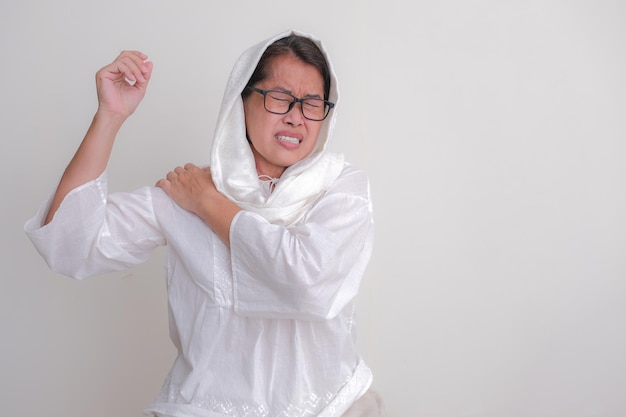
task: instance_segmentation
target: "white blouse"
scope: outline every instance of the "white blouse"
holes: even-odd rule
[[[285,227],[272,224],[259,215],[245,210],[238,213],[230,228],[230,250],[199,217],[181,208],[158,187],[144,187],[132,192],[107,194],[106,174],[74,190],[67,195],[51,223],[41,227],[49,202],[25,225],[25,231],[53,271],[78,279],[129,268],[146,260],[157,246],[168,245],[166,266],[171,338],[179,353],[154,403],[146,410],[146,414],[198,417],[270,417],[339,416],[370,387],[372,374],[355,347],[354,299],[370,257],[373,243],[373,223],[368,179],[363,171],[346,164],[342,174],[296,225]]]

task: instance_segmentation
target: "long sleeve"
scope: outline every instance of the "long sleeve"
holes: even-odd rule
[[[42,226],[50,201],[43,204],[36,215],[25,223],[24,230],[38,251],[52,270],[58,273],[79,279],[109,272],[123,270],[145,261],[156,247],[165,244],[165,240],[160,231],[153,212],[151,190],[148,186],[131,193],[117,193],[107,196],[106,173],[98,178],[71,191],[64,200],[52,221],[46,225]]]
[[[372,249],[374,231],[368,181],[364,173],[351,168],[312,208],[301,223],[287,228],[269,223],[260,216],[250,212],[239,212],[231,227],[231,254],[235,310],[238,314],[270,318],[315,319],[330,319],[336,316],[356,295]]]

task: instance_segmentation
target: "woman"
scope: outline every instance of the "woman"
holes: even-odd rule
[[[157,416],[252,416],[319,417],[383,415],[378,397],[369,390],[373,376],[355,348],[353,302],[372,250],[373,226],[367,175],[343,161],[343,157],[325,151],[333,130],[338,92],[335,76],[320,42],[308,35],[291,31],[274,37],[245,51],[235,65],[227,85],[215,133],[209,169],[189,164],[175,169],[153,187],[106,195],[106,166],[118,130],[144,97],[153,67],[144,53],[127,51],[97,73],[98,108],[87,134],[66,170],[54,195],[24,227],[30,238],[53,270],[78,279],[131,267],[147,259],[157,246],[168,244],[167,277],[171,335],[179,353],[159,395],[145,413]]]

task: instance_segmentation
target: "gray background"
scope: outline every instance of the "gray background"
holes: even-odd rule
[[[626,256],[626,167],[626,24],[626,3],[619,1],[462,1],[232,1],[0,1],[0,113],[2,212],[2,275],[0,295],[0,402],[3,416],[138,416],[154,397],[174,356],[167,329],[167,312],[161,250],[151,261],[129,272],[77,282],[50,272],[24,235],[22,226],[53,188],[87,128],[96,106],[94,73],[124,49],[141,49],[156,63],[152,83],[144,102],[120,134],[109,168],[112,192],[153,183],[176,165],[207,162],[215,119],[228,73],[243,48],[291,27],[318,35],[328,47],[338,73],[342,99],[333,149],[371,174],[377,229],[376,249],[359,298],[359,344],[393,417],[626,416]]]

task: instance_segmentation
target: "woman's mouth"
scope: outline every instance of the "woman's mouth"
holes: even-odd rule
[[[300,139],[288,136],[280,135],[276,136],[276,137],[279,141],[294,144],[298,144],[302,141]]]

